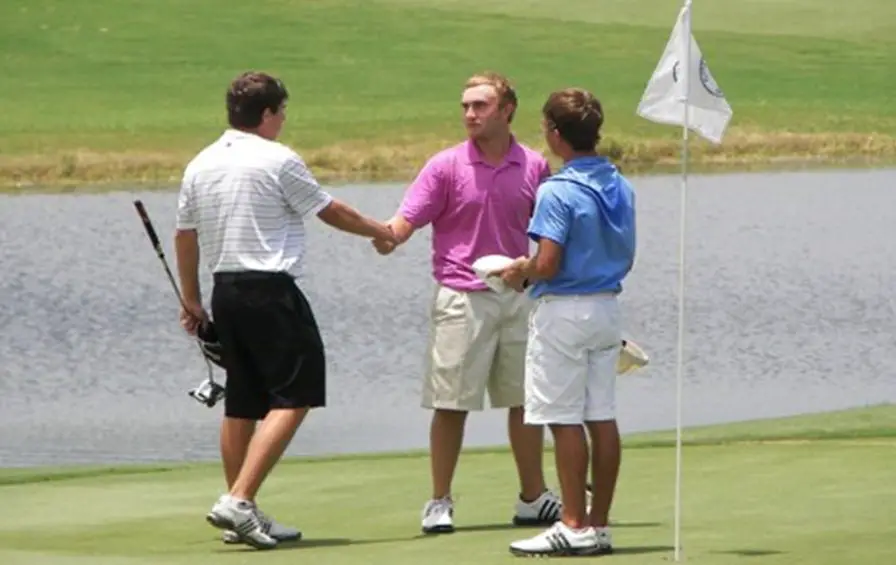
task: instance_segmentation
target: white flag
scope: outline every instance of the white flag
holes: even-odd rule
[[[679,15],[664,52],[648,83],[637,110],[639,116],[658,123],[687,127],[713,143],[719,144],[733,113],[722,92],[714,80],[691,31],[690,5],[691,1],[687,0]],[[687,107],[691,111],[685,116]]]

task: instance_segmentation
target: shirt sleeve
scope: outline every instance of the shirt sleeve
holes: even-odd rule
[[[432,158],[423,168],[409,187],[399,209],[399,214],[415,228],[419,228],[435,221],[442,213],[446,204],[447,193],[445,185],[446,170],[446,164],[442,158]]]
[[[537,242],[542,238],[548,239],[562,246],[566,243],[571,222],[569,209],[557,192],[551,182],[542,186],[537,193],[534,212],[527,232],[531,239]]]
[[[193,185],[192,175],[187,171],[183,176],[178,196],[176,215],[176,229],[181,230],[195,230],[198,226],[198,215],[195,191]]]
[[[321,188],[313,174],[299,155],[292,153],[281,167],[279,174],[280,186],[287,204],[303,218],[312,215],[316,215],[332,202],[332,196]]]

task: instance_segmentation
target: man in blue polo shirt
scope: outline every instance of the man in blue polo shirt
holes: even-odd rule
[[[536,302],[530,320],[525,377],[525,423],[548,426],[553,433],[559,482],[563,501],[562,518],[549,529],[529,539],[513,542],[509,549],[516,555],[564,555],[601,554],[613,552],[608,517],[618,474],[621,447],[615,412],[616,367],[622,341],[620,308],[617,298],[625,278],[633,266],[636,247],[634,193],[629,183],[612,163],[595,153],[604,117],[600,102],[590,93],[580,89],[568,89],[552,93],[543,107],[543,127],[548,147],[565,162],[562,168],[539,188],[528,235],[539,245],[534,257],[519,259],[499,273],[508,285],[521,291],[526,281],[532,284],[531,295]],[[591,464],[593,495],[590,516],[585,513],[585,495],[589,457],[585,427],[592,440]]]

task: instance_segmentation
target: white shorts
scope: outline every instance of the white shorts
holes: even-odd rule
[[[564,424],[572,425],[595,421],[615,420],[615,399],[616,371],[621,345],[621,313],[617,297],[612,294],[601,294],[566,296],[543,296],[538,299],[530,316],[529,335],[525,368],[525,423],[535,425]]]
[[[492,408],[521,407],[524,401],[524,369],[528,329],[528,318],[533,303],[527,295],[510,290],[502,293],[487,291],[463,293],[437,284],[431,307],[431,329],[422,394],[422,407],[468,411],[484,410],[484,398],[487,390]]]

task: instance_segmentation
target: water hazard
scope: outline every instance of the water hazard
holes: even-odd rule
[[[687,259],[686,363],[684,416],[687,424],[722,422],[896,401],[893,288],[896,277],[896,170],[707,176],[691,178]],[[120,193],[108,195],[0,196],[2,267],[0,285],[0,466],[216,458],[220,408],[206,409],[187,397],[186,391],[205,377],[205,363],[177,326],[177,302],[130,203],[139,196],[144,201],[161,234],[170,259],[175,197],[174,193]],[[380,258],[365,240],[333,231],[312,221],[309,258],[303,285],[317,313],[329,354],[329,406],[311,415],[288,451],[292,455],[424,448],[428,432],[428,413],[419,407],[420,376],[427,335],[427,306],[432,287],[428,262],[428,232],[421,233],[396,255]],[[652,355],[652,366],[619,382],[619,419],[625,432],[674,426],[678,235],[678,178],[673,176],[637,179],[640,236],[638,262],[623,294],[627,332]],[[333,188],[335,195],[380,218],[390,216],[402,195],[402,186]],[[505,443],[504,414],[488,411],[471,417],[467,445]]]

